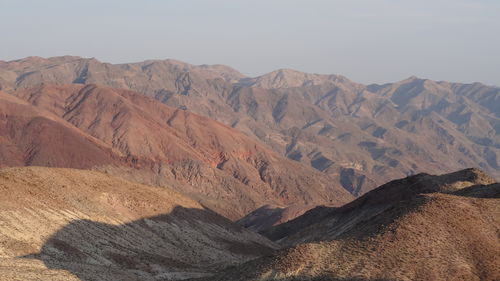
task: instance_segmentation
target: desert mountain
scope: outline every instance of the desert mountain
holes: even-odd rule
[[[121,64],[102,63],[96,60],[77,57],[59,57],[47,59],[32,57],[20,60],[0,63],[0,86],[7,92],[37,86],[42,83],[59,84],[98,84],[133,90],[152,97],[172,107],[184,109],[222,122],[266,144],[280,154],[310,166],[333,177],[335,181],[353,194],[358,195],[392,179],[422,172],[449,172],[467,167],[479,167],[495,177],[500,178],[500,89],[478,83],[470,84],[439,82],[413,77],[399,82],[380,85],[363,85],[338,75],[309,74],[287,69],[278,70],[255,78],[246,77],[235,70],[224,66],[197,66],[171,60]]]
[[[316,208],[285,224],[276,227],[266,234],[288,246],[272,255],[257,259],[228,270],[209,280],[398,280],[498,280],[500,276],[500,242],[498,234],[500,230],[500,185],[480,171],[470,169],[440,176],[421,174],[390,182],[339,208]]]
[[[21,166],[30,165],[100,170],[138,182],[170,187],[199,200],[206,206],[232,219],[236,219],[265,204],[312,206],[319,203],[337,205],[347,202],[353,197],[327,175],[277,154],[251,138],[225,125],[178,108],[171,108],[153,99],[131,91],[92,85],[66,85],[52,86],[43,84],[33,88],[26,88],[8,93],[0,93],[0,166]]]
[[[94,171],[36,167],[0,169],[0,226],[0,280],[167,280],[176,280],[207,275],[228,266],[272,252],[276,246],[268,240],[235,224],[219,215],[205,208],[197,202],[165,187],[153,187],[130,182]]]

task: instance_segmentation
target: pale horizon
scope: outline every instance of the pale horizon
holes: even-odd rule
[[[279,69],[292,69],[308,73],[337,74],[363,84],[380,84],[403,80],[412,76],[439,81],[467,83],[477,82],[500,86],[500,19],[497,15],[500,10],[500,3],[496,1],[447,0],[410,2],[385,0],[333,1],[230,1],[226,0],[206,1],[197,0],[181,1],[103,1],[70,2],[58,0],[47,2],[33,1],[0,1],[3,13],[0,22],[4,28],[0,60],[8,61],[31,56],[48,57],[70,55],[95,58],[102,62],[127,63],[155,59],[173,59],[197,65],[206,64],[221,64],[229,66],[248,76],[254,77]]]
[[[431,78],[412,75],[403,78],[399,80],[388,81],[384,81],[379,83],[375,82],[371,83],[364,83],[353,79],[340,73],[329,73],[309,72],[303,71],[299,69],[287,68],[280,68],[272,70],[268,72],[262,73],[255,75],[249,75],[230,65],[220,64],[196,64],[185,61],[180,60],[173,58],[167,58],[147,59],[139,61],[117,62],[112,62],[103,60],[99,58],[93,57],[86,57],[75,55],[62,55],[58,56],[45,57],[37,56],[31,56],[9,60],[3,60],[9,62],[16,61],[24,59],[31,57],[37,57],[45,59],[60,57],[79,57],[85,59],[95,59],[102,63],[109,63],[114,65],[134,63],[138,63],[146,61],[163,61],[168,60],[177,61],[188,64],[196,66],[209,65],[223,65],[231,68],[250,78],[256,78],[270,73],[275,71],[284,70],[291,70],[310,74],[327,75],[339,75],[345,77],[353,82],[368,85],[376,84],[379,85],[398,82],[413,78],[414,77],[418,79],[431,80],[437,82],[441,82],[460,83],[467,84],[480,83],[486,85],[486,86],[499,87],[498,85],[490,84],[479,81],[474,81],[466,82],[460,81],[440,80],[436,80]]]

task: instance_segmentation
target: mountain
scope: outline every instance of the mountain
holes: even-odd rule
[[[479,170],[469,169],[440,176],[421,174],[390,182],[339,208],[316,208],[289,222],[275,227],[267,235],[277,240],[285,247],[271,255],[259,258],[229,269],[215,276],[204,280],[368,280],[498,280],[500,276],[500,242],[498,234],[500,229],[500,185]]]
[[[2,193],[0,202],[0,280],[177,280],[208,275],[227,266],[236,264],[271,252],[277,247],[272,242],[231,222],[227,219],[207,209],[197,202],[165,187],[153,187],[130,182],[105,174],[92,171],[37,167],[0,169],[0,189]]]
[[[45,166],[99,170],[141,183],[170,187],[198,200],[208,207],[231,219],[238,219],[260,206],[268,204],[296,204],[307,210],[317,204],[341,205],[351,200],[352,196],[325,174],[280,156],[253,139],[225,125],[182,109],[169,107],[153,99],[131,91],[94,85],[62,85],[54,86],[43,84],[33,88],[26,88],[8,93],[0,93],[0,164],[4,166]]]
[[[445,173],[469,167],[480,168],[500,179],[500,89],[478,83],[468,84],[440,82],[412,77],[399,82],[380,85],[365,85],[353,82],[340,75],[309,74],[283,68],[255,78],[246,77],[237,71],[225,66],[196,66],[173,60],[155,60],[125,64],[102,63],[95,59],[75,57],[30,58],[0,63],[0,85],[6,93],[43,84],[97,84],[133,90],[154,98],[172,107],[184,109],[224,123],[266,144],[277,153],[312,167],[334,178],[335,182],[357,196],[390,180],[422,172],[433,173]]]

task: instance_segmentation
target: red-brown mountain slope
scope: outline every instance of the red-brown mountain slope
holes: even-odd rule
[[[69,167],[80,168],[90,168],[94,166],[118,163],[118,158],[107,145],[92,137],[83,133],[60,118],[43,110],[38,109],[23,101],[5,93],[0,93],[0,166],[21,166],[28,165]]]
[[[5,128],[0,134],[7,147],[1,155],[3,165],[41,165],[55,167],[92,168],[123,176],[140,182],[172,187],[197,198],[209,207],[235,220],[264,204],[288,204],[311,205],[320,203],[337,205],[349,201],[352,196],[336,185],[326,175],[280,156],[235,130],[222,124],[180,109],[174,109],[143,95],[129,91],[91,85],[78,85],[56,86],[41,85],[35,88],[20,90],[12,93],[17,99],[8,94],[2,94],[0,112]]]

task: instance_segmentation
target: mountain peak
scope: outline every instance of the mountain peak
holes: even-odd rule
[[[423,81],[426,80],[426,79],[418,77],[414,75],[411,76],[405,79],[401,80],[402,83],[407,82]]]
[[[328,82],[342,81],[347,80],[343,77],[338,75],[334,75],[316,74],[301,72],[296,70],[291,69],[283,68],[271,72],[257,77],[253,79],[251,85],[267,89],[292,88],[297,87],[319,85]]]

